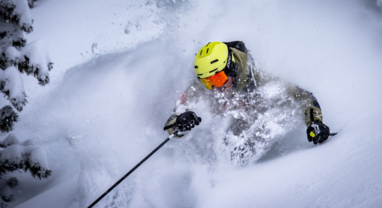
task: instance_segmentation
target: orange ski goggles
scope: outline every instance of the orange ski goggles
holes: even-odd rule
[[[212,86],[218,87],[218,88],[222,86],[228,81],[228,77],[223,70],[211,76],[206,78],[200,78],[200,80],[205,87],[209,90],[213,89],[212,88]]]

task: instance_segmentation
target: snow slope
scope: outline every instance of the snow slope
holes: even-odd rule
[[[192,67],[195,52],[208,41],[243,40],[255,58],[257,66],[314,93],[320,102],[326,124],[340,133],[322,145],[316,146],[307,142],[303,123],[296,124],[298,128],[273,145],[267,154],[256,163],[243,167],[234,167],[224,157],[221,141],[225,126],[215,124],[212,115],[204,111],[205,106],[201,105],[192,109],[204,119],[200,126],[180,141],[171,141],[99,203],[98,207],[208,207],[375,207],[381,204],[382,182],[380,158],[381,138],[380,121],[382,97],[380,92],[382,72],[381,14],[379,9],[356,0],[346,1],[275,1],[187,1],[112,1],[104,2],[43,0],[32,12],[35,29],[28,41],[41,38],[46,44],[55,63],[51,84],[42,92],[32,81],[26,83],[29,104],[21,114],[15,132],[21,138],[32,139],[45,148],[53,174],[51,179],[19,187],[23,192],[12,206],[23,207],[86,207],[168,136],[161,130],[180,94],[194,78]]]

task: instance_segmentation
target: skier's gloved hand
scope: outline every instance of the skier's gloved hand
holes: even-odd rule
[[[197,117],[195,113],[191,111],[186,111],[188,112],[183,113],[178,116],[174,114],[170,116],[170,117],[166,122],[164,126],[164,130],[168,130],[167,131],[170,135],[173,134],[178,138],[184,136],[186,132],[191,130],[195,125],[199,125],[202,119],[199,117]]]
[[[176,136],[179,136],[184,135],[185,132],[189,131],[201,122],[202,119],[195,114],[195,113],[191,111],[188,111],[178,115],[174,124],[174,132]]]
[[[321,121],[317,120],[310,123],[307,129],[307,133],[308,141],[311,142],[313,141],[314,144],[321,143],[322,143],[328,139],[330,132],[330,131],[329,127],[322,123]]]

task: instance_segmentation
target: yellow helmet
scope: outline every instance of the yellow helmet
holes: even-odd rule
[[[200,79],[204,78],[209,77],[221,71],[225,68],[227,64],[228,54],[228,49],[227,45],[221,42],[210,42],[201,48],[198,52],[195,58],[194,66],[196,75]]]

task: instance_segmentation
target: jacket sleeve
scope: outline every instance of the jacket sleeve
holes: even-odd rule
[[[296,101],[302,104],[305,116],[305,122],[307,126],[313,121],[319,121],[323,122],[323,118],[320,106],[316,98],[312,93],[301,88],[293,84],[286,83],[287,91],[287,96],[293,97]],[[261,70],[261,69],[254,67],[254,63],[250,63],[254,61],[250,54],[248,54],[248,65],[250,68],[256,87],[260,87],[265,85],[270,82],[278,80],[281,81],[279,78],[275,77],[268,73]]]
[[[303,105],[304,112],[305,116],[305,122],[307,126],[313,121],[319,121],[323,122],[323,117],[322,113],[321,108],[315,96],[311,93],[310,92],[298,87],[299,86],[292,85],[290,92],[291,96],[293,96],[295,100],[302,103]]]
[[[173,111],[173,114],[169,117],[165,123],[164,127],[166,127],[175,123],[177,116],[183,113],[184,112],[188,111],[188,103],[191,101],[196,100],[201,96],[202,90],[204,90],[200,83],[196,83],[199,82],[195,80],[182,94],[179,100],[177,101]],[[166,130],[170,135],[174,133],[173,127]],[[174,136],[177,137],[182,137],[183,135],[181,136]]]

